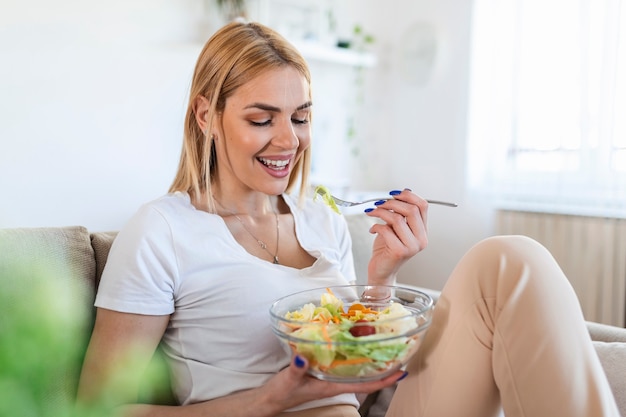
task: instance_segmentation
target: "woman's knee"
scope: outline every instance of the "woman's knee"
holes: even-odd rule
[[[539,242],[529,237],[521,235],[501,235],[486,238],[474,245],[465,255],[457,267],[463,271],[462,275],[475,274],[480,281],[503,280],[509,280],[509,277],[519,277],[523,275],[542,275],[541,271],[548,270],[561,272],[557,263],[550,252]]]
[[[483,280],[489,278],[483,275],[489,275],[501,285],[506,282],[506,285],[517,285],[522,281],[529,285],[539,288],[564,288],[572,286],[556,260],[547,248],[537,241],[527,236],[519,235],[501,235],[487,238],[476,244],[470,251],[470,256],[476,257],[475,263],[481,264],[480,268],[489,274],[479,274]]]
[[[547,262],[551,263],[555,263],[553,256],[543,245],[534,239],[523,235],[499,235],[486,238],[480,241],[469,250],[467,256],[478,258],[481,263],[494,263],[500,267],[504,266],[503,263],[510,264],[522,264],[529,266],[536,262],[543,265]]]
[[[483,251],[486,250],[490,252],[502,252],[523,253],[527,251],[534,251],[547,252],[547,250],[541,243],[530,237],[523,235],[496,235],[484,239],[477,243],[472,249]]]

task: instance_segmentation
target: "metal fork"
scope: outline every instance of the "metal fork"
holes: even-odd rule
[[[328,195],[332,198],[337,206],[346,207],[350,207],[363,204],[384,200],[389,200],[394,198],[392,197],[386,197],[369,199],[361,201],[355,202],[344,200],[334,196],[329,193],[325,187],[317,187],[314,192],[322,196]],[[425,200],[430,204],[434,204],[446,206],[451,207],[456,207],[459,206],[455,203],[448,202],[436,200],[429,200]]]
[[[356,202],[348,201],[341,199],[331,195],[332,198],[337,206],[348,207],[384,200],[390,200],[394,197],[386,197],[369,199],[361,201]],[[431,204],[441,205],[451,207],[455,207],[459,206],[455,203],[436,200],[427,199],[426,201]]]

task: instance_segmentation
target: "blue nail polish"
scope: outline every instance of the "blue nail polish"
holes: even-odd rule
[[[377,201],[373,204],[377,206],[384,204],[387,200],[378,200],[380,201]]]
[[[363,211],[366,213],[368,213],[373,211],[375,209],[371,208],[368,208]]]
[[[305,362],[303,358],[299,356],[296,356],[294,360],[294,362],[295,366],[299,368],[303,368],[305,366]]]
[[[397,382],[400,381],[408,376],[408,372],[406,370],[401,377],[397,379]]]
[[[401,194],[402,191],[398,190],[393,190],[388,193],[393,196]]]

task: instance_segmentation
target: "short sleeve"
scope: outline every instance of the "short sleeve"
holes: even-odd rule
[[[139,210],[119,233],[112,245],[97,293],[95,304],[98,307],[129,313],[152,315],[166,315],[174,312],[174,302],[178,276],[177,259],[173,243],[171,229],[163,215],[154,207],[146,205]]]

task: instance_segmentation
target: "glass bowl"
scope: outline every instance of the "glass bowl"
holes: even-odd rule
[[[425,331],[431,323],[433,300],[430,296],[420,291],[399,286],[344,285],[327,287],[298,292],[275,300],[270,309],[272,328],[286,351],[306,357],[310,365],[308,373],[317,378],[335,382],[361,382],[381,379],[393,373],[404,366],[417,350]]]

